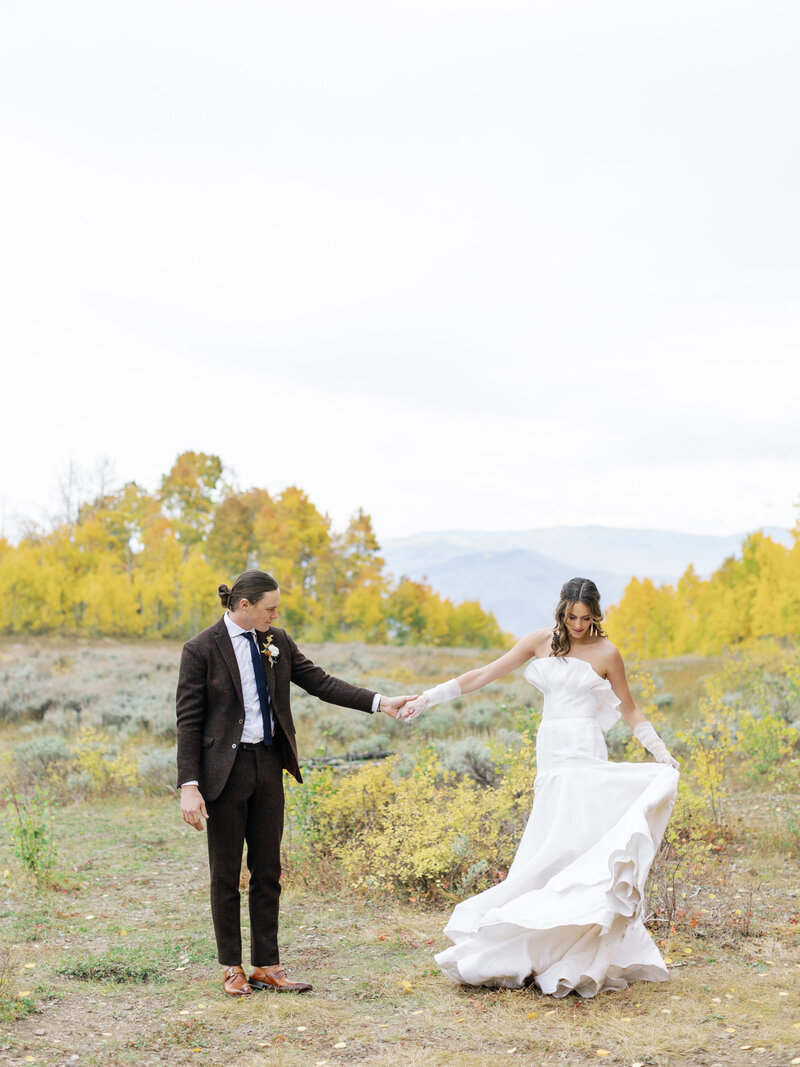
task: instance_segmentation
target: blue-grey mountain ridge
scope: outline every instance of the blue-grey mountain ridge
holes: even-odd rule
[[[514,532],[458,531],[428,532],[382,542],[381,550],[391,574],[428,582],[437,592],[456,601],[477,598],[485,609],[493,611],[503,629],[517,636],[551,623],[560,585],[573,576],[590,577],[598,584],[604,608],[619,601],[631,577],[649,578],[658,583],[674,583],[691,563],[701,577],[707,577],[729,557],[739,555],[747,534],[725,536],[699,535],[673,531],[589,526],[581,527],[553,527]],[[782,528],[768,527],[761,532],[784,544],[791,544],[791,534]]]

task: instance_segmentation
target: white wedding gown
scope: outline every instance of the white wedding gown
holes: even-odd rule
[[[643,925],[645,883],[675,800],[679,776],[672,767],[654,763],[609,763],[603,735],[619,718],[619,702],[608,683],[586,661],[573,657],[532,659],[524,671],[525,678],[544,693],[543,717],[536,740],[537,770],[534,805],[513,863],[504,881],[457,905],[444,931],[454,944],[435,957],[443,972],[456,983],[520,988],[533,982],[545,993],[560,997],[574,991],[586,998],[607,990],[620,990],[635,980],[666,981],[669,974],[659,951]]]

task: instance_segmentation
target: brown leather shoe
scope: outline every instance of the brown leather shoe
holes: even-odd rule
[[[279,964],[268,967],[255,967],[247,980],[253,989],[271,989],[281,992],[288,992],[303,993],[311,990],[313,985],[303,982],[295,982],[289,981],[285,970]]]
[[[225,993],[234,996],[247,996],[253,993],[246,979],[244,969],[240,966],[232,966],[225,972],[223,980],[223,988]]]

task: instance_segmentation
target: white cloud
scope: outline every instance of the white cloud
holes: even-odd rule
[[[582,2],[300,3],[280,6],[143,3],[130,10],[86,0],[67,6],[53,1],[6,11],[0,42],[0,88],[7,103],[0,128],[10,165],[3,170],[0,340],[5,354],[2,447],[7,458],[0,493],[6,513],[29,513],[49,499],[60,461],[112,456],[120,476],[152,485],[186,447],[218,452],[246,484],[300,485],[340,524],[361,504],[373,513],[381,536],[455,526],[498,528],[589,522],[724,532],[792,520],[800,482],[800,448],[796,431],[800,150],[793,111],[800,87],[794,49],[800,14],[793,4]]]

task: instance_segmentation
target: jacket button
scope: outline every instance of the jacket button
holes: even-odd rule
[[[237,746],[236,743],[234,743],[231,745],[232,749],[236,749]]]
[[[238,720],[239,724],[243,724],[244,720],[243,719],[239,719],[241,720]]]

